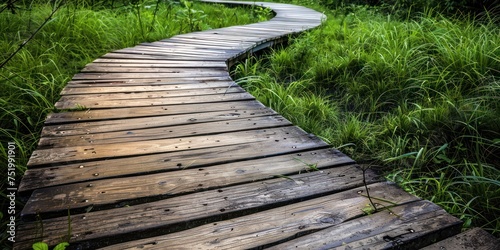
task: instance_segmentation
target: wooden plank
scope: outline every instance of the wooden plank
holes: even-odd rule
[[[130,55],[158,56],[167,57],[181,57],[185,59],[193,58],[197,59],[202,58],[209,58],[213,59],[215,58],[226,59],[230,57],[235,53],[228,50],[223,53],[219,52],[209,52],[200,50],[198,51],[184,52],[186,51],[171,51],[167,52],[157,51],[153,52],[153,51],[138,50],[132,49],[121,49],[123,50],[118,50],[111,53],[116,53]]]
[[[82,122],[86,121],[109,120],[128,118],[149,117],[171,115],[190,114],[208,112],[225,111],[242,112],[248,109],[269,109],[256,100],[249,100],[247,101],[225,102],[218,102],[210,103],[210,105],[202,104],[169,105],[167,106],[151,106],[147,107],[125,108],[101,109],[90,109],[82,111],[77,111],[53,113],[49,114],[45,122],[46,125],[66,123]]]
[[[157,78],[166,78],[173,77],[178,78],[182,77],[205,76],[226,76],[230,74],[226,70],[218,69],[204,69],[203,71],[199,70],[194,70],[182,69],[184,70],[179,70],[168,73],[153,73],[143,72],[133,73],[135,72],[127,73],[128,72],[120,73],[79,73],[74,75],[73,80],[89,80],[94,79],[98,80],[103,79],[130,79],[137,78],[141,79],[150,78],[156,79]]]
[[[215,58],[211,56],[201,57],[197,58],[193,57],[187,58],[184,56],[175,56],[173,55],[169,56],[147,55],[132,54],[116,53],[109,53],[102,56],[101,55],[102,58],[117,59],[143,59],[152,60],[156,59],[161,60],[172,60],[201,61],[205,62],[206,61],[216,61],[227,60],[223,57],[219,58]]]
[[[121,157],[127,157],[135,155],[143,155],[168,152],[177,152],[186,150],[235,145],[257,142],[276,144],[281,140],[286,140],[290,147],[297,147],[298,143],[310,140],[317,140],[310,136],[302,130],[296,127],[285,127],[280,128],[246,131],[221,134],[204,136],[197,136],[178,139],[166,139],[144,142],[136,142],[113,144],[81,146],[69,147],[62,149],[58,148],[50,149],[38,149],[34,151],[27,165],[38,165],[90,160],[103,159]],[[327,145],[323,142],[317,142],[322,145]]]
[[[72,246],[77,246],[88,240],[94,244],[107,241],[111,238],[132,239],[136,238],[139,231],[142,238],[147,235],[152,236],[161,232],[186,229],[187,225],[194,225],[225,217],[233,217],[243,213],[256,212],[260,210],[288,204],[302,199],[316,197],[350,189],[362,185],[359,170],[354,164],[291,176],[290,179],[278,178],[220,189],[224,192],[213,190],[200,192],[158,201],[107,210],[93,211],[80,215],[72,215],[72,235],[71,242]],[[58,243],[58,238],[67,230],[67,217],[45,219],[44,241],[51,245]],[[19,236],[16,240],[24,243],[36,238],[37,222],[27,222],[18,227]],[[379,179],[374,173],[367,171],[367,183],[373,183]],[[115,218],[127,218],[126,223]],[[337,183],[346,183],[341,186]]]
[[[229,220],[214,223],[179,232],[110,246],[102,249],[140,249],[144,248],[153,249],[248,249],[260,247],[277,242],[289,239],[299,234],[334,226],[363,215],[362,209],[368,204],[368,199],[357,193],[363,191],[365,187],[348,190],[343,192],[285,206]],[[412,196],[393,186],[383,183],[370,185],[371,192],[374,196],[381,197],[399,204],[403,204],[418,200],[418,198]],[[380,202],[385,206],[390,203]]]
[[[174,90],[189,90],[207,88],[226,88],[233,86],[238,86],[235,82],[231,81],[210,81],[208,82],[191,83],[177,84],[173,84],[137,86],[117,86],[95,87],[79,87],[67,86],[62,90],[61,95],[82,94],[112,93],[137,92],[165,91]]]
[[[497,238],[480,228],[473,228],[462,233],[435,243],[426,247],[422,248],[422,250],[444,250],[448,249],[459,250],[498,250],[500,245],[500,239]]]
[[[105,62],[99,63],[95,62],[87,64],[86,68],[87,67],[105,68],[109,67],[122,68],[183,68],[181,69],[187,68],[191,68],[202,69],[206,68],[223,69],[227,70],[227,65],[223,62],[213,61],[213,64],[205,63],[200,64],[174,63],[157,63],[151,62],[153,63],[125,62],[111,62],[103,63]],[[128,60],[122,60],[125,61],[130,61]],[[118,60],[120,59],[115,59]]]
[[[229,75],[225,76],[193,76],[181,78],[170,77],[168,78],[158,78],[154,79],[148,78],[140,79],[92,79],[72,80],[68,82],[68,86],[75,87],[79,85],[84,87],[91,86],[132,86],[157,85],[172,84],[187,83],[197,81],[201,82],[204,81],[232,81]]]
[[[154,48],[175,47],[180,47],[198,49],[220,49],[221,47],[220,45],[216,45],[210,44],[212,45],[204,44],[198,44],[189,42],[183,43],[175,42],[167,40],[162,40],[164,41],[160,41],[149,43],[141,43],[140,45],[145,47]],[[237,45],[225,46],[221,46],[224,48],[234,50],[241,50],[251,45],[252,44],[250,44],[246,46],[239,44],[235,44]]]
[[[273,156],[295,153],[299,156],[305,155],[304,151],[317,149],[326,146],[315,140],[308,140],[291,147],[285,139],[273,144],[258,144],[251,143],[240,145],[232,145],[213,148],[190,150],[186,151],[162,153],[150,155],[139,156],[73,163],[62,165],[58,165],[51,163],[46,167],[31,166],[26,172],[19,188],[20,192],[24,192],[38,188],[85,181],[127,176],[142,174],[146,174],[183,169],[200,168],[202,172],[206,166]],[[330,153],[330,157],[339,158],[346,157],[337,150],[329,149]]]
[[[238,162],[206,167],[204,171],[197,169],[191,169],[162,173],[119,178],[97,180],[60,186],[36,189],[23,209],[22,215],[31,215],[43,212],[58,212],[68,209],[83,208],[91,205],[95,207],[106,205],[116,204],[120,202],[149,197],[165,197],[203,190],[216,188],[262,180],[269,179],[275,176],[296,174],[302,172],[308,171],[308,164],[314,164],[314,168],[321,169],[337,165],[353,163],[349,157],[334,158],[329,156],[329,151],[324,150],[303,154],[299,157],[295,154]]]
[[[142,59],[144,60],[136,59],[138,60],[130,59],[115,59],[103,58],[99,58],[95,60],[90,64],[95,64],[99,65],[104,64],[120,64],[129,65],[134,64],[139,66],[137,67],[143,67],[139,65],[144,65],[144,64],[148,65],[171,66],[186,67],[203,68],[207,67],[208,68],[222,68],[226,66],[226,63],[223,61],[197,61],[175,60],[150,60]]]
[[[170,105],[186,104],[207,103],[219,102],[240,101],[251,100],[255,99],[253,96],[246,92],[239,93],[216,94],[201,96],[187,96],[164,98],[151,98],[127,100],[103,100],[95,101],[82,99],[77,102],[72,101],[66,102],[56,102],[55,107],[59,109],[91,109],[129,107],[143,107],[147,106]]]
[[[292,125],[289,121],[280,116],[251,116],[251,118],[247,118],[212,122],[172,126],[133,129],[124,131],[80,135],[41,137],[38,146],[40,148],[52,147],[53,148],[75,146],[85,146],[97,144],[103,144],[138,141],[143,141],[172,138],[178,138],[196,135],[200,136],[205,135],[220,133],[240,131],[254,129],[260,129]],[[128,123],[127,121],[121,120],[122,123]]]
[[[158,41],[161,42],[166,42],[170,43],[187,44],[206,45],[219,46],[243,46],[243,48],[250,47],[248,46],[252,46],[256,43],[249,41],[223,41],[215,40],[211,41],[206,39],[199,38],[195,36],[191,37],[184,37],[177,36],[167,39]]]
[[[42,137],[64,136],[81,135],[89,135],[108,132],[114,132],[118,131],[127,132],[132,130],[163,127],[204,123],[216,121],[228,121],[238,119],[248,119],[253,117],[262,116],[276,115],[276,112],[270,109],[258,107],[254,109],[245,109],[235,112],[234,110],[184,114],[165,116],[158,116],[138,118],[133,118],[125,120],[108,120],[71,124],[65,124],[45,126],[42,131]]]
[[[440,207],[428,201],[421,201],[390,208],[390,211],[384,210],[368,216],[363,217],[298,238],[275,246],[270,248],[275,250],[290,249],[334,249],[338,248],[347,249],[419,249],[428,244],[434,240],[446,237],[450,234],[459,233],[462,222],[458,219],[448,214]]]
[[[236,43],[247,42],[257,43],[262,41],[266,39],[267,38],[256,36],[252,36],[248,37],[225,35],[211,34],[207,32],[195,32],[193,33],[185,34],[176,36],[176,37],[169,39],[170,40],[176,40],[180,38],[195,39],[200,40],[204,40],[209,44],[215,44],[213,43],[209,43],[212,42],[226,42],[230,43],[232,42]]]
[[[144,99],[167,98],[184,97],[193,96],[197,96],[201,98],[208,95],[215,95],[235,93],[242,93],[246,91],[240,87],[235,85],[236,86],[228,86],[220,88],[202,88],[187,90],[175,90],[161,91],[139,92],[132,92],[110,93],[86,94],[79,94],[65,95],[61,96],[59,102],[80,102],[84,101],[91,102],[100,102],[101,100],[110,101],[117,100],[115,101],[123,100]]]
[[[198,46],[199,47],[187,46],[184,44],[176,44],[178,45],[150,46],[140,45],[130,48],[123,49],[123,52],[150,53],[156,53],[167,54],[171,53],[174,54],[179,53],[183,53],[193,55],[199,55],[203,54],[205,55],[210,54],[221,55],[225,55],[235,53],[239,53],[242,48],[240,47],[236,48],[226,47],[211,48]]]
[[[208,72],[212,71],[219,72],[227,72],[226,68],[186,68],[164,67],[144,67],[126,66],[116,67],[108,66],[104,67],[98,66],[94,65],[88,65],[80,71],[83,73],[189,73],[187,72],[196,74]]]
[[[238,27],[226,27],[228,28],[224,28],[218,29],[210,33],[211,34],[222,35],[243,36],[245,37],[250,35],[253,36],[258,36],[271,37],[275,36],[279,32],[280,36],[289,33],[286,31],[266,30],[250,29],[241,29]]]

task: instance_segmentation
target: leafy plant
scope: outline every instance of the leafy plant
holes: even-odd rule
[[[68,209],[68,214],[67,219],[68,227],[67,234],[64,238],[66,239],[64,241],[57,244],[53,249],[54,250],[63,250],[71,244],[68,243],[71,237],[71,224],[70,209]],[[32,245],[33,250],[49,250],[49,247],[47,243],[43,242],[37,242]],[[43,238],[44,233],[43,226],[43,222],[39,214],[37,214],[37,218],[41,228],[41,237]]]
[[[176,12],[176,16],[175,20],[180,24],[180,32],[185,32],[183,31],[192,32],[198,30],[204,29],[208,29],[211,27],[203,23],[207,17],[203,10],[194,9],[193,2],[187,0],[182,0],[180,1],[182,8]],[[186,30],[183,29],[186,28]]]
[[[32,245],[33,250],[49,250],[49,248],[47,244],[43,242],[37,242]],[[67,249],[65,248],[69,246],[69,243],[65,242],[61,242],[63,243],[60,243],[53,248],[53,250],[62,250]]]

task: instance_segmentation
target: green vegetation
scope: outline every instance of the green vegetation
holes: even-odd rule
[[[234,74],[242,85],[261,101],[304,129],[319,136],[332,145],[339,148],[364,166],[382,170],[389,180],[396,182],[406,190],[418,196],[432,201],[464,221],[464,227],[480,226],[499,237],[500,233],[500,121],[500,29],[495,20],[484,18],[479,20],[450,18],[436,12],[410,13],[410,18],[395,16],[378,7],[345,5],[329,9],[322,6],[312,6],[318,10],[324,10],[329,18],[322,27],[292,40],[290,47],[277,50],[261,59],[252,58],[234,68]],[[294,2],[305,6],[312,1],[302,0]]]
[[[66,83],[88,63],[110,51],[135,45],[141,42],[154,41],[167,38],[174,35],[204,29],[216,28],[255,22],[269,17],[269,13],[257,8],[251,10],[247,8],[229,8],[222,5],[183,1],[179,2],[167,0],[101,1],[80,0],[76,1],[10,1],[15,5],[9,6],[0,3],[0,65],[4,62],[40,27],[40,31],[16,54],[0,70],[0,154],[2,166],[5,166],[8,158],[8,142],[15,142],[16,182],[20,181],[30,156],[37,144],[46,114],[54,111],[54,104],[59,98],[59,94]],[[2,231],[1,240],[5,240],[7,236],[5,232],[7,214],[4,215],[7,199],[2,199],[2,209],[0,215]],[[6,171],[2,171],[0,183],[1,197],[7,198],[5,193],[7,182]],[[53,11],[53,17],[48,19]],[[47,20],[46,25],[41,26]]]
[[[444,7],[428,5],[412,5],[410,0],[366,1],[378,7],[349,5],[354,1],[321,0],[318,6],[314,0],[295,0],[296,4],[310,6],[329,15],[323,27],[292,40],[290,47],[274,51],[262,59],[252,58],[234,68],[241,84],[261,101],[307,131],[314,133],[366,166],[382,170],[389,180],[397,182],[406,190],[438,204],[465,222],[465,227],[480,226],[499,237],[500,233],[500,69],[500,41],[498,21],[486,14],[480,19],[465,17],[458,19],[441,16],[441,11],[448,13],[460,7],[452,0],[442,1]],[[30,155],[36,146],[46,114],[54,111],[54,106],[65,83],[86,64],[109,51],[132,46],[141,42],[160,40],[179,33],[260,21],[270,13],[261,9],[228,9],[218,5],[165,0],[103,1],[80,0],[66,2],[27,44],[0,71],[0,162],[7,162],[7,142],[16,142],[16,180],[20,181]],[[16,1],[18,9],[0,4],[0,63],[7,59],[52,13],[60,1]],[[6,177],[0,180],[1,195],[5,198]],[[1,226],[6,229],[4,215],[0,213]],[[315,171],[316,165],[307,165],[306,171]],[[6,234],[2,233],[1,239],[5,240]],[[434,1],[413,1],[420,3]]]

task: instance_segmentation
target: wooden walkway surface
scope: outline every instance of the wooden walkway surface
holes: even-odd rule
[[[264,106],[232,81],[227,66],[248,54],[282,41],[286,36],[319,26],[325,15],[306,8],[286,4],[256,3],[272,8],[277,14],[271,21],[180,35],[164,40],[108,53],[87,66],[68,83],[56,105],[62,111],[48,116],[38,148],[33,154],[19,190],[29,199],[22,212],[23,223],[18,227],[15,249],[29,249],[32,243],[42,240],[53,246],[70,235],[71,249],[243,249],[254,248],[293,249],[368,248],[375,249],[397,247],[418,248],[459,233],[462,223],[431,202],[421,200],[382,180],[370,171],[365,172],[369,193],[378,207],[377,212],[367,216],[370,205],[363,182],[363,172],[354,161],[316,137],[295,126],[274,111]],[[68,227],[68,213],[71,221]]]

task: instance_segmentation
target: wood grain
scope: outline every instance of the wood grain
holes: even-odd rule
[[[228,71],[236,62],[259,50],[278,44],[303,31],[319,26],[326,16],[304,7],[277,3],[204,0],[215,3],[260,5],[272,8],[276,15],[272,20],[248,25],[195,32],[111,52],[89,64],[67,84],[55,106],[59,111],[48,116],[37,148],[28,162],[28,168],[19,187],[19,197],[28,200],[21,213],[14,249],[29,249],[32,243],[41,239],[52,247],[68,234],[68,220],[71,224],[70,245],[75,249],[224,249],[272,248],[281,249],[369,248],[374,249],[401,248],[419,248],[458,233],[461,222],[430,202],[420,200],[392,184],[380,182],[380,177],[371,170],[360,167],[350,158],[313,135],[307,133],[262,104],[234,83]],[[369,210],[368,189],[378,211]],[[43,219],[44,233],[40,235],[37,214]]]
[[[253,116],[249,118],[239,119],[224,119],[224,121],[210,122],[194,124],[186,124],[174,126],[168,126],[149,128],[132,129],[125,131],[78,135],[42,137],[38,143],[39,148],[43,148],[50,147],[54,148],[76,146],[85,146],[95,144],[103,144],[138,141],[145,141],[172,138],[181,138],[196,135],[201,136],[205,135],[216,134],[239,131],[287,126],[292,124],[281,116]]]
[[[162,116],[156,116],[137,118],[105,120],[99,121],[75,123],[55,125],[45,126],[42,132],[42,137],[65,136],[79,135],[84,136],[100,133],[109,132],[124,131],[127,133],[133,130],[153,128],[181,125],[186,125],[218,121],[228,121],[237,119],[248,118],[263,116],[275,115],[277,113],[271,109],[258,107],[254,108],[251,107],[246,109],[208,112]]]
[[[56,164],[52,163],[47,166],[31,166],[26,172],[19,188],[20,191],[29,191],[38,188],[78,182],[144,174],[194,168],[202,168],[211,165],[250,160],[265,157],[271,157],[286,154],[294,153],[299,157],[307,151],[323,148],[326,146],[314,140],[309,140],[291,147],[286,141],[280,141],[272,144],[250,143],[239,145],[233,145],[176,152],[171,152],[148,155],[89,161],[65,164]],[[328,149],[330,156],[336,158],[346,156],[336,150]]]
[[[367,198],[358,194],[364,188],[356,188],[336,194],[330,195],[253,214],[228,220],[213,223],[176,233],[135,241],[110,246],[103,249],[196,249],[228,249],[255,248],[292,238],[296,235],[334,226],[363,215],[362,209],[368,204]],[[372,195],[403,204],[418,200],[417,198],[408,194],[393,186],[382,183],[370,185]]]
[[[316,168],[320,169],[337,165],[352,163],[351,159],[347,157],[329,157],[329,151],[314,151],[297,156],[296,154],[277,156],[273,157],[219,165],[208,167],[203,171],[196,169],[128,177],[99,180],[35,190],[22,211],[22,215],[35,214],[39,211],[47,212],[62,211],[68,208],[74,209],[91,205],[96,206],[107,204],[114,204],[122,201],[155,196],[168,196],[208,189],[272,178],[274,176],[294,174],[300,172],[310,171],[307,164],[314,164]],[[268,164],[273,161],[273,165]]]
[[[500,243],[500,239],[496,238],[492,235],[488,233],[484,230],[480,228],[473,228],[464,232],[435,243],[426,247],[422,248],[422,250],[441,250],[445,249],[464,250],[495,250],[499,249]]]
[[[94,109],[89,109],[81,111],[77,111],[53,113],[49,114],[45,122],[46,125],[65,123],[78,123],[87,121],[106,120],[112,120],[126,118],[149,117],[171,115],[190,114],[207,112],[224,111],[242,112],[248,110],[268,109],[258,101],[254,100],[250,100],[246,101],[226,102],[218,102],[210,103],[210,105],[202,104],[195,104],[155,106],[144,107],[126,108]]]
[[[211,218],[232,217],[237,217],[241,214],[260,211],[266,208],[270,208],[289,204],[295,201],[348,190],[360,185],[362,181],[359,175],[361,170],[354,165],[349,165],[290,176],[290,179],[277,178],[215,190],[205,191],[143,204],[134,205],[99,211],[92,211],[79,215],[72,215],[72,235],[71,242],[89,241],[93,244],[101,243],[111,236],[120,235],[120,239],[131,238],[139,232],[143,235],[152,235],[168,231],[183,230],[190,224],[198,224]],[[63,216],[45,220],[44,239],[50,243],[55,243],[67,226],[67,218]],[[36,221],[22,225],[18,230],[22,236],[16,240],[23,242],[33,239],[37,226]],[[367,176],[368,184],[379,180],[375,173],[368,171]],[[119,218],[128,218],[125,223]]]
[[[229,101],[240,101],[256,99],[253,96],[246,92],[239,92],[237,93],[226,93],[198,96],[185,96],[165,98],[160,97],[154,98],[155,97],[129,100],[126,99],[110,100],[103,99],[95,101],[84,99],[79,99],[75,101],[70,100],[66,101],[63,99],[55,104],[55,107],[59,109],[88,109],[107,108],[130,107],[141,107],[150,106],[167,105],[184,104],[207,103]]]
[[[338,248],[347,249],[417,249],[443,237],[439,235],[439,231],[446,231],[451,234],[458,233],[461,227],[461,221],[445,212],[442,208],[428,201],[419,201],[400,206],[392,207],[388,210],[380,206],[380,211],[374,214],[357,219],[304,236],[275,246],[269,249],[277,250],[280,249],[334,249]]]

